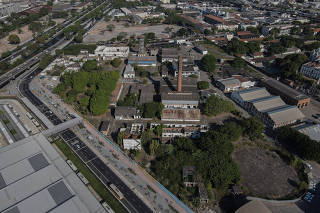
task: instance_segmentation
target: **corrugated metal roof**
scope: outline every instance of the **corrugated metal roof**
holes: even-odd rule
[[[257,99],[271,96],[269,92],[264,88],[263,88],[256,87],[241,91],[238,92],[238,93],[243,100],[244,101],[256,100]]]
[[[257,99],[250,101],[258,111],[263,111],[278,107],[280,107],[286,105],[284,101],[279,97],[281,96],[267,96],[269,97],[265,97]]]
[[[320,142],[320,124],[315,124],[317,125],[311,125],[296,127],[297,130],[302,133],[308,136],[313,140]]]
[[[266,112],[271,119],[272,119],[275,124],[279,124],[283,123],[284,124],[292,121],[301,120],[305,117],[303,113],[295,106],[287,105],[277,108],[273,109],[267,112]]]

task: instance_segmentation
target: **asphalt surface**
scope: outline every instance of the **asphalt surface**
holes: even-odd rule
[[[123,193],[124,197],[121,201],[131,212],[142,213],[151,213],[152,211],[113,171],[105,164],[103,162],[90,148],[86,146],[84,142],[79,139],[69,128],[59,134],[61,137],[79,157],[86,165],[94,171],[95,175],[101,179],[106,186],[112,183]],[[19,84],[19,89],[22,95],[29,99],[30,102],[36,107],[55,125],[63,123],[63,121],[56,116],[46,105],[31,92],[29,88],[29,84],[35,76],[41,72],[41,69],[36,69],[36,70],[27,75]]]

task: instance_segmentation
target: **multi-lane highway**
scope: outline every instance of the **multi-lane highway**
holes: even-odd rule
[[[60,133],[61,137],[79,157],[95,174],[103,183],[107,186],[112,183],[124,194],[124,198],[121,202],[125,205],[130,212],[140,213],[141,212],[148,213],[153,211],[127,186],[127,185],[89,148],[81,139],[77,137],[75,133],[69,129]],[[20,82],[19,89],[22,95],[29,99],[32,104],[38,108],[41,113],[45,116],[55,125],[61,124],[63,121],[56,115],[40,100],[30,91],[29,87],[29,83],[32,81],[33,77],[40,73],[42,69],[37,69],[28,75]],[[76,141],[78,143],[71,143]]]

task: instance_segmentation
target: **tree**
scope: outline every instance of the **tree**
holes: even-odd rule
[[[224,113],[230,112],[235,110],[235,107],[233,103],[229,101],[219,98],[214,95],[211,95],[206,101],[202,108],[202,112],[206,115],[210,116],[214,116]]]
[[[83,39],[83,35],[80,33],[79,33],[74,37],[76,38],[74,38],[77,43],[82,43]]]
[[[18,35],[14,34],[11,34],[8,38],[9,43],[12,44],[19,44],[20,42],[20,37],[19,39]]]
[[[111,65],[116,68],[117,68],[121,65],[122,61],[120,58],[115,58],[111,61]]]
[[[242,121],[242,125],[244,129],[244,134],[246,134],[252,140],[259,139],[264,131],[264,126],[260,120],[256,117],[251,117],[247,119],[245,119]]]
[[[146,118],[153,118],[157,117],[160,118],[161,116],[161,112],[163,108],[163,104],[161,103],[155,102],[151,102],[149,103],[145,103],[143,107],[143,117]]]
[[[201,64],[205,71],[209,72],[210,73],[214,73],[216,68],[216,59],[213,55],[209,54],[208,54],[204,56],[203,56],[201,60]]]
[[[158,149],[159,149],[160,145],[159,141],[157,140],[151,140],[151,142],[149,144],[149,154],[153,156],[154,156]]]
[[[237,68],[241,68],[241,69],[246,67],[247,65],[246,61],[244,59],[237,57],[231,62],[231,66]]]
[[[53,60],[54,59],[52,55],[48,54],[45,54],[41,59],[39,63],[39,68],[41,69],[45,69]]]
[[[122,145],[123,138],[124,136],[124,132],[118,132],[117,139],[117,141],[118,145]]]
[[[210,88],[209,87],[209,82],[205,81],[199,81],[198,83],[197,81],[197,86],[199,90],[202,90]]]
[[[164,125],[162,124],[157,126],[156,126],[153,131],[156,136],[161,136],[162,134],[162,130],[164,127]]]
[[[90,72],[90,71],[94,71],[98,70],[98,62],[95,60],[89,60],[85,62],[82,67],[84,70]]]

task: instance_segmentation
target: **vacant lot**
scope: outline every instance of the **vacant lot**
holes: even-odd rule
[[[277,199],[283,198],[295,192],[296,189],[299,184],[299,180],[296,171],[292,167],[287,165],[275,152],[268,151],[257,147],[250,147],[246,146],[240,148],[235,152],[233,157],[239,166],[242,176],[243,181],[243,185],[248,189],[250,194],[254,196],[266,198]]]
[[[92,28],[84,38],[84,42],[91,43],[101,41],[107,41],[115,37],[121,32],[125,32],[130,36],[134,34],[137,36],[141,35],[145,33],[154,32],[157,37],[164,38],[168,37],[168,33],[164,32],[166,27],[168,27],[173,28],[172,32],[176,32],[179,28],[178,26],[168,25],[156,25],[152,26],[148,25],[139,25],[126,27],[124,22],[110,22],[100,21]],[[107,30],[107,26],[112,24],[115,26],[114,30],[111,32]]]
[[[19,44],[17,45],[13,45],[8,43],[8,38],[10,34],[16,34],[20,38],[20,42],[21,44],[30,39],[32,39],[32,30],[31,32],[28,28],[29,26],[27,25],[22,27],[21,26],[21,31],[22,31],[19,35],[18,30],[15,30],[9,33],[9,35],[1,39],[0,40],[0,54],[7,51],[10,51],[16,48]],[[61,23],[65,20],[63,19],[53,19],[57,24]]]

